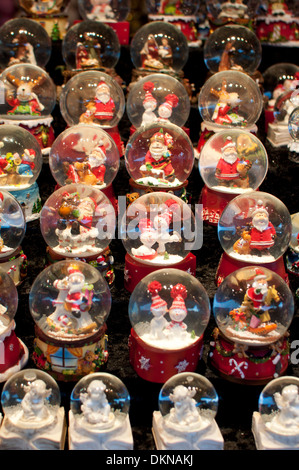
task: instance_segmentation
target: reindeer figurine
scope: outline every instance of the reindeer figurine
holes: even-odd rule
[[[33,90],[42,84],[45,80],[45,76],[39,76],[35,79],[29,81],[21,79],[17,77],[10,73],[6,74],[7,79],[12,85],[16,87],[15,94],[12,90],[8,90],[6,94],[6,100],[9,106],[13,108],[6,114],[13,115],[24,115],[39,116],[44,108],[43,104],[39,101],[38,97]]]

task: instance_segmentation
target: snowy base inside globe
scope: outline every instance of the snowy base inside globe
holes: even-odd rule
[[[287,433],[282,430],[272,431],[266,427],[267,425],[259,412],[254,412],[252,419],[252,430],[257,450],[299,450],[299,432],[293,434],[289,432]]]
[[[215,420],[205,420],[205,425],[200,426],[202,422],[199,418],[198,429],[193,429],[182,425],[181,428],[172,429],[165,419],[158,410],[153,412],[153,423],[152,430],[157,450],[165,450],[169,451],[174,450],[223,450],[224,442],[222,435]]]
[[[160,187],[141,185],[139,184],[131,178],[129,182],[131,192],[126,195],[128,205],[136,199],[141,196],[148,193],[157,191],[162,192],[170,192],[176,196],[187,202],[187,193],[186,189],[188,185],[188,180],[176,187],[169,188],[165,187],[162,188]]]

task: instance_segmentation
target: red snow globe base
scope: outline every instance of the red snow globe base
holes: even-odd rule
[[[143,379],[152,382],[159,383],[163,383],[173,376],[181,372],[191,372],[195,371],[199,361],[201,358],[203,343],[203,335],[199,338],[191,346],[176,350],[162,350],[149,345],[140,338],[132,327],[129,339],[129,347],[130,363],[138,375]]]
[[[127,253],[125,257],[124,284],[125,289],[131,293],[140,281],[142,279],[149,274],[162,268],[162,266],[152,265],[142,263],[132,257]],[[182,261],[170,266],[173,268],[181,270],[189,273],[195,276],[196,270],[196,256],[190,252]]]
[[[235,196],[235,194],[222,193],[218,191],[215,191],[205,185],[202,190],[200,195],[199,204],[202,204],[202,220],[210,225],[217,226],[220,217],[223,211],[226,206]]]
[[[238,260],[232,258],[224,252],[221,257],[217,270],[216,277],[216,285],[219,286],[224,279],[231,273],[239,269],[251,264]],[[260,267],[264,267],[269,269],[275,272],[289,285],[289,278],[285,268],[285,265],[283,257],[281,257],[276,260],[270,263],[264,263],[259,264]]]
[[[226,380],[242,384],[255,385],[262,385],[279,376],[284,374],[289,364],[289,344],[286,337],[271,345],[258,347],[252,347],[242,350],[242,345],[237,345],[227,339],[216,330],[214,332],[214,341],[211,342],[209,359],[212,367],[216,370],[220,376]]]
[[[16,336],[15,331],[15,323],[13,320],[10,326],[0,337],[0,382],[6,381],[9,377],[17,372],[23,368],[26,364],[28,360],[28,350],[24,343]]]
[[[120,157],[123,157],[125,151],[125,147],[123,142],[121,138],[119,130],[117,126],[113,127],[104,129],[110,136],[114,141],[117,147]]]
[[[118,39],[119,39],[120,45],[129,45],[130,37],[130,24],[128,21],[124,21],[110,22],[105,21],[105,23],[113,29],[117,35]]]

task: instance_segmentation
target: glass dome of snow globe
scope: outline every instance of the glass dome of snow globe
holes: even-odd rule
[[[262,111],[263,103],[262,95],[258,85],[255,81],[246,74],[240,71],[228,70],[229,71],[218,72],[211,76],[202,87],[198,97],[198,107],[203,121],[213,125],[217,128],[223,127],[234,127],[249,128],[253,127],[259,118]]]
[[[7,21],[0,27],[0,66],[2,70],[12,65],[23,63],[28,63],[42,67],[45,67],[50,58],[51,52],[51,40],[44,27],[35,21],[27,18],[16,18]]]
[[[46,2],[43,0],[19,0],[20,5],[25,11],[31,15],[39,17],[49,15],[60,13],[65,6],[69,3],[69,0],[57,0],[54,2]]]
[[[14,282],[10,276],[4,270],[0,268],[0,338],[3,334],[9,327],[14,319],[17,311],[18,305],[18,292]]]
[[[70,78],[62,89],[59,102],[61,113],[69,127],[80,123],[91,124],[97,124],[104,128],[112,128],[118,124],[123,115],[125,107],[125,100],[123,91],[119,84],[110,76],[100,71],[93,70],[79,73]]]
[[[95,186],[100,189],[103,189],[113,182],[119,168],[119,155],[118,150],[114,141],[100,126],[96,125],[78,124],[67,129],[59,134],[52,145],[49,156],[49,164],[51,172],[55,180],[60,186],[73,183],[81,183]]]
[[[61,399],[60,391],[57,383],[48,373],[34,369],[24,369],[11,376],[4,384],[1,396],[1,403],[6,418],[14,427],[26,429],[37,429],[55,423],[58,411],[60,407]]]
[[[195,277],[188,273],[174,268],[165,268],[151,273],[145,277],[138,283],[130,297],[128,312],[132,327],[141,340],[149,346],[165,350],[177,350],[193,344],[201,338],[207,326],[210,316],[210,304],[208,296],[203,286]]]
[[[227,204],[220,217],[218,225],[218,236],[221,246],[228,256],[236,260],[243,261],[251,264],[272,263],[279,259],[284,254],[288,247],[291,238],[292,226],[290,213],[284,203],[271,194],[260,191],[253,191],[248,193],[237,196]]]
[[[71,394],[70,401],[70,408],[73,416],[77,422],[77,426],[90,427],[95,427],[100,430],[109,428],[114,425],[116,420],[125,420],[128,415],[130,406],[130,395],[124,383],[117,377],[109,373],[101,372],[89,374],[81,379],[75,386]],[[97,407],[97,403],[104,403],[106,405],[102,407]]]
[[[48,246],[55,253],[64,257],[71,258],[79,257],[82,258],[89,257],[101,253],[109,244],[114,236],[115,228],[115,211],[113,205],[105,195],[98,189],[94,186],[82,184],[71,184],[62,187],[53,192],[44,205],[40,214],[40,225],[42,234]]]
[[[0,76],[0,80],[3,84],[5,96],[5,100],[0,105],[0,118],[21,121],[27,121],[34,120],[50,116],[56,103],[56,88],[48,73],[38,66],[29,64],[17,64],[6,68]]]
[[[0,190],[0,195],[0,259],[13,254],[16,249],[20,246],[25,235],[26,225],[24,214],[21,206],[17,200],[12,194],[5,190]]]
[[[153,21],[139,28],[132,39],[130,49],[131,55],[131,59],[135,68],[152,72],[173,73],[178,73],[182,70],[188,59],[189,53],[187,40],[183,33],[175,26],[169,23],[161,21]]]
[[[295,252],[299,254],[299,212],[292,214],[291,218],[292,224],[292,233],[290,241],[290,246]]]
[[[282,62],[272,65],[266,69],[263,73],[263,86],[265,94],[271,99],[273,92],[278,86],[281,92],[281,93],[295,86],[296,77],[299,73],[299,66],[295,64]]]
[[[185,16],[191,16],[196,15],[199,9],[199,2],[192,0],[183,0],[178,3],[177,1],[173,0],[170,1],[165,4],[162,0],[146,0],[147,10],[149,14],[160,14],[172,16],[176,15]]]
[[[299,87],[296,89],[291,89],[280,94],[275,101],[274,108],[274,115],[275,123],[282,125],[288,126],[290,117],[292,112],[299,106]],[[298,84],[299,86],[299,81]]]
[[[288,128],[292,141],[288,146],[288,148],[292,151],[299,152],[299,106],[292,111],[289,117],[288,124]]]
[[[297,413],[299,397],[299,379],[294,376],[282,376],[284,377],[275,378],[266,385],[259,396],[258,406],[260,415],[266,429],[270,433],[279,441],[288,443],[289,445],[298,443],[299,439],[299,430],[297,417]]]
[[[174,430],[182,431],[182,428],[189,432],[202,430],[208,427],[214,419],[218,410],[218,395],[213,385],[208,379],[197,373],[183,372],[172,377],[163,385],[159,394],[159,410],[164,419],[165,425]],[[188,408],[183,407],[184,413],[180,407],[182,403],[189,404]]]
[[[253,134],[247,131],[240,129],[226,129],[216,133],[208,139],[201,151],[199,161],[199,168],[200,174],[204,182],[210,189],[223,193],[240,194],[251,191],[256,191],[263,181],[267,173],[268,167],[268,158],[266,150],[260,140]]]
[[[226,277],[217,289],[213,303],[214,316],[218,327],[224,337],[236,343],[254,347],[270,345],[283,337],[290,325],[294,314],[294,302],[292,293],[286,282],[277,273],[264,267],[250,266],[238,269]]]
[[[172,76],[165,74],[155,73],[142,78],[135,82],[128,94],[127,98],[126,109],[130,122],[137,128],[143,125],[151,124],[155,122],[170,122],[180,127],[184,125],[189,117],[190,109],[190,102],[188,94],[182,83]]]
[[[43,159],[40,146],[34,136],[27,130],[15,125],[4,124],[0,126],[0,190],[5,189],[9,191],[12,190],[16,191],[28,188],[35,182],[39,175],[42,167]]]
[[[35,279],[29,294],[29,306],[32,317],[36,324],[46,336],[52,339],[78,341],[95,335],[102,327],[109,315],[111,306],[111,294],[107,282],[99,271],[90,264],[81,261],[68,259],[56,262],[44,269]]]
[[[107,22],[120,22],[125,21],[127,17],[130,10],[130,0],[118,0],[114,1],[110,0],[78,0],[78,6],[79,12],[81,16],[84,20],[93,20]]]
[[[109,26],[101,22],[94,20],[85,20],[71,26],[64,37],[62,43],[62,55],[68,69],[73,70],[85,70],[107,68],[112,68],[116,66],[120,56],[120,45],[116,32]]]
[[[197,234],[195,217],[190,207],[181,199],[174,195],[163,192],[155,192],[151,193],[146,193],[129,205],[121,220],[120,230],[122,241],[127,252],[130,256],[141,263],[148,264],[155,266],[170,266],[180,262],[186,257],[193,248],[196,241]]]
[[[194,162],[194,152],[191,140],[183,129],[171,123],[154,123],[139,127],[133,134],[126,145],[125,154],[125,162],[127,170],[133,180],[139,185],[157,188],[172,188],[181,186],[187,179],[192,170]]]
[[[236,70],[251,74],[257,70],[261,61],[262,51],[261,44],[253,31],[245,26],[232,24],[219,27],[206,39],[204,46],[204,60],[207,67],[212,73],[229,70]]]

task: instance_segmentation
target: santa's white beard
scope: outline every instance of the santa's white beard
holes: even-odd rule
[[[258,290],[261,294],[265,295],[267,293],[268,289],[268,285],[263,283],[262,284],[257,281],[255,281],[254,283],[253,281],[252,287],[256,290]]]
[[[230,164],[236,163],[235,162],[237,159],[237,155],[234,153],[232,153],[227,155],[228,154],[223,155],[223,157],[224,161]]]
[[[258,230],[262,232],[263,231],[267,229],[269,221],[267,220],[269,219],[259,220],[261,219],[256,220],[254,217],[252,220],[252,225]]]
[[[108,102],[110,98],[111,97],[107,94],[101,94],[103,95],[98,95],[97,97],[99,101],[105,104],[108,103]]]

